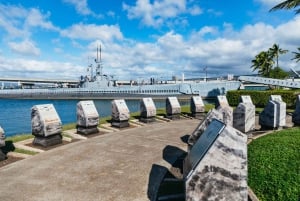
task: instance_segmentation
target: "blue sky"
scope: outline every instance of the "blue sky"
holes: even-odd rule
[[[245,1],[229,0],[224,1],[208,0],[104,0],[0,0],[0,77],[55,78],[77,79],[82,75],[87,75],[87,66],[92,63],[96,55],[97,44],[102,46],[103,73],[115,75],[120,79],[146,79],[153,77],[160,79],[167,79],[173,76],[181,76],[183,72],[186,78],[206,76],[202,68],[207,67],[207,73],[209,77],[222,76],[229,74],[240,75],[252,73],[251,61],[259,52],[269,49],[275,42],[280,48],[290,50],[287,54],[280,57],[279,65],[287,71],[291,67],[300,70],[299,64],[291,60],[294,51],[300,46],[300,15],[295,15],[293,11],[283,11],[269,12],[269,9],[284,0],[249,0]]]

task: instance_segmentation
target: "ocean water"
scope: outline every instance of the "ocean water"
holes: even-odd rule
[[[31,134],[31,108],[36,105],[43,104],[53,104],[61,120],[63,125],[76,122],[76,106],[79,100],[38,100],[16,99],[0,99],[0,125],[4,130],[6,136],[11,136],[19,134]],[[100,118],[103,117],[111,116],[111,100],[93,100],[99,114]],[[125,100],[130,112],[138,112],[140,109],[140,100]],[[157,108],[165,108],[165,100],[153,100]],[[180,101],[181,106],[188,105],[190,101]]]

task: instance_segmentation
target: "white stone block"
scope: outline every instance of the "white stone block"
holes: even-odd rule
[[[2,127],[0,125],[0,147],[4,147],[5,145],[5,133]]]
[[[282,97],[279,95],[271,95],[269,99],[269,100],[282,102]]]
[[[240,102],[245,103],[253,104],[251,97],[252,96],[246,95],[242,95],[240,98]]]
[[[144,118],[148,118],[155,117],[156,115],[156,107],[152,99],[153,98],[144,98],[141,100],[140,107],[140,116]]]
[[[99,115],[97,110],[92,100],[87,100],[89,101],[81,101],[77,103],[77,124],[78,126],[87,127],[91,127],[98,126],[99,122]]]
[[[197,113],[201,113],[205,112],[205,106],[201,97],[202,96],[193,96],[192,98],[191,96],[191,100],[190,109],[192,114]]]
[[[217,101],[216,105],[217,107],[216,109],[223,115],[222,122],[223,122],[228,125],[232,126],[233,124],[233,109],[228,103],[226,96],[217,96]]]
[[[209,111],[205,117],[198,125],[191,135],[190,135],[188,140],[189,148],[191,148],[196,142],[209,125],[210,123],[213,119],[217,119],[221,121],[223,120],[223,114],[218,111],[214,109],[213,109]]]
[[[181,113],[181,107],[179,102],[177,98],[178,97],[168,97],[166,100],[166,111],[167,115],[176,115]]]
[[[222,106],[220,107],[225,107],[229,106],[229,104],[226,96],[220,95],[218,97],[217,95],[217,100],[216,107]]]
[[[296,107],[293,114],[292,118],[292,122],[296,125],[300,125],[300,95],[298,95],[296,101]]]
[[[121,99],[117,100],[113,100],[112,103],[112,119],[116,121],[128,121],[130,117],[130,113],[126,103],[124,99]]]
[[[37,136],[41,136],[45,137],[58,134],[61,134],[62,130],[62,124],[59,116],[53,104],[43,104],[41,105],[36,105],[32,107],[31,115],[32,133],[33,135]]]
[[[278,118],[277,119],[277,123],[278,127],[281,127],[286,126],[286,103],[282,101],[275,101],[276,104],[278,108],[277,113]]]
[[[186,200],[241,200],[248,201],[247,182],[247,137],[246,135],[230,126],[223,123],[217,120],[213,120],[188,154],[184,162],[185,192]]]
[[[286,103],[282,101],[281,96],[277,95],[271,95],[270,99],[268,103],[265,107],[263,111],[261,113],[259,117],[259,123],[262,127],[266,127],[275,128],[281,127],[286,125]]]
[[[250,96],[241,96],[241,101],[237,107],[235,109],[233,113],[233,127],[240,131],[244,133],[247,133],[255,130],[255,105],[253,105]]]

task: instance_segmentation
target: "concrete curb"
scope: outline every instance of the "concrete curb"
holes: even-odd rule
[[[26,154],[15,152],[8,152],[7,155],[8,157],[12,156],[10,157],[24,158],[28,158],[34,156],[32,155]]]
[[[173,120],[165,118],[162,116],[156,116],[156,119],[158,119],[165,122],[171,122]]]
[[[103,124],[99,127],[102,128],[103,128],[114,131],[115,132],[120,131],[120,129],[114,128],[109,124]]]
[[[64,133],[70,136],[75,139],[84,140],[85,140],[88,138],[86,137],[76,133],[77,132],[76,129],[74,129],[70,130],[64,131]]]
[[[29,146],[23,145],[25,144],[14,143],[14,146],[17,148],[26,150],[40,153],[45,152],[45,151],[41,149],[35,148]]]
[[[251,201],[259,201],[259,200],[250,187],[248,185],[248,196],[250,200]]]

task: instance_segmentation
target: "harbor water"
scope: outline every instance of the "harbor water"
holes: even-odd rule
[[[31,109],[34,105],[45,104],[53,104],[63,124],[74,123],[76,122],[76,106],[79,100],[42,100],[20,99],[0,99],[0,125],[4,130],[6,136],[11,136],[21,134],[31,134]],[[107,117],[111,116],[111,100],[93,100],[96,107],[100,117]],[[130,112],[139,112],[140,108],[140,100],[125,100]],[[153,100],[157,108],[165,108],[165,100]],[[189,100],[180,100],[181,106],[190,104]]]

